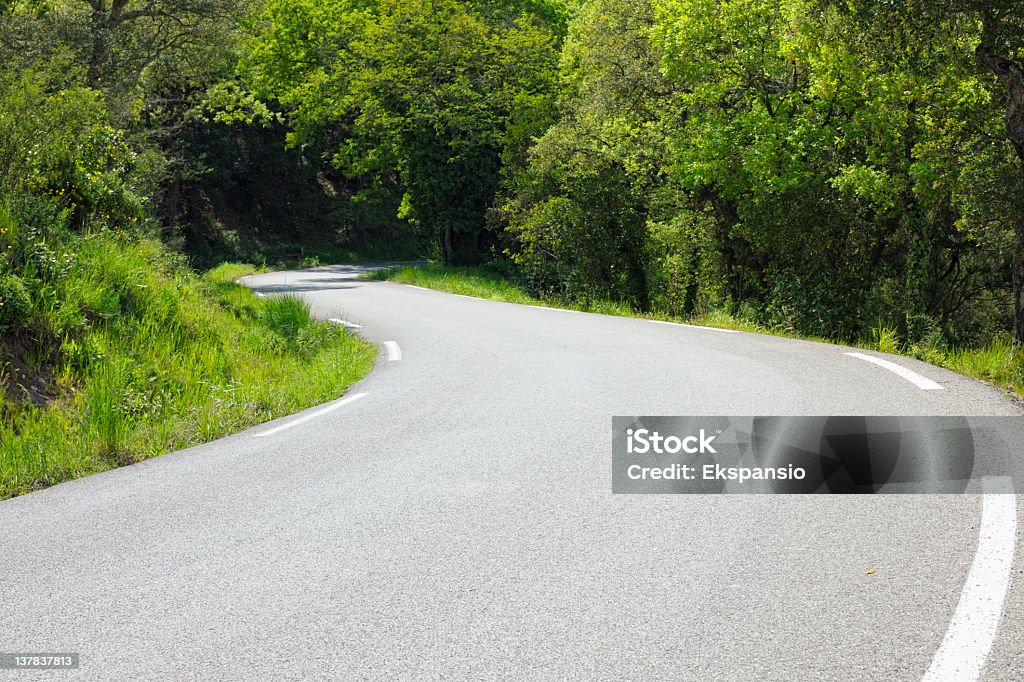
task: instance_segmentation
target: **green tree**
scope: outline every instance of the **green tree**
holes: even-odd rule
[[[984,245],[996,232],[991,225],[1003,226],[1011,239],[1008,245],[1013,337],[1015,344],[1024,342],[1024,164],[1024,10],[1019,3],[1002,0],[922,0],[898,4],[869,0],[834,5],[859,28],[875,36],[886,37],[901,33],[907,42],[944,48],[935,52],[937,58],[928,66],[930,87],[951,98],[958,95],[962,100],[946,110],[959,116],[945,119],[950,125],[938,135],[945,143],[973,173],[960,173],[956,191],[961,216],[972,223],[964,226],[972,239]],[[976,91],[970,94],[950,85],[949,76],[956,74],[961,83],[972,82]],[[995,116],[1002,119],[1002,133],[993,137]],[[1010,177],[1005,171],[1010,157],[1018,169]],[[942,145],[934,139],[930,143],[933,152]],[[978,224],[991,226],[979,235]],[[968,63],[974,62],[973,74]],[[962,106],[965,99],[972,106]]]
[[[522,146],[524,123],[551,89],[557,40],[550,30],[530,14],[490,21],[458,0],[387,0],[365,11],[347,6],[322,12],[314,7],[288,0],[267,10],[284,21],[270,24],[254,46],[254,73],[263,90],[288,106],[296,134],[293,144],[325,134],[337,144],[334,163],[352,177],[395,174],[402,192],[400,214],[434,237],[445,262],[470,262],[486,254],[488,238],[484,220],[498,190],[502,157],[509,149]],[[296,36],[303,47],[289,49]],[[301,36],[313,36],[308,45]]]
[[[965,167],[990,177],[1002,167],[987,168],[973,159],[992,158],[985,141],[992,120],[985,93],[962,48],[972,33],[955,18],[870,16],[816,2],[745,0],[671,0],[660,5],[658,39],[664,47],[664,72],[683,94],[672,157],[672,171],[694,202],[705,202],[712,216],[732,299],[754,299],[766,321],[828,336],[860,336],[880,318],[897,323],[909,338],[938,323],[955,332],[972,326],[963,315],[964,303],[1000,284],[992,269],[1003,243],[1002,225],[983,212]],[[968,129],[967,145],[951,131]]]
[[[652,302],[652,265],[648,227],[654,195],[663,187],[666,152],[663,120],[671,115],[673,93],[658,71],[659,53],[649,39],[655,13],[647,0],[596,0],[581,7],[570,24],[562,54],[561,79],[564,86],[558,103],[559,119],[535,144],[529,166],[523,169],[503,211],[507,228],[517,241],[510,250],[537,292],[579,299],[618,299],[647,310]]]
[[[1013,2],[985,2],[974,5],[982,26],[981,37],[974,51],[978,62],[999,80],[1006,92],[1005,117],[1006,136],[1016,152],[1020,170],[1014,224],[1014,245],[1012,263],[1012,273],[1014,308],[1014,341],[1017,345],[1024,343],[1024,198],[1024,137],[1024,8]]]

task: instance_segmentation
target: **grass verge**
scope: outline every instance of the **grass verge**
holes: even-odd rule
[[[804,335],[783,327],[770,327],[731,314],[723,310],[715,310],[687,317],[674,316],[663,313],[638,313],[625,304],[607,301],[582,304],[554,299],[542,299],[529,295],[523,287],[485,267],[448,267],[429,265],[420,267],[400,267],[379,270],[364,276],[369,279],[392,281],[487,299],[530,305],[542,305],[595,313],[651,319],[752,332],[834,344],[835,340]],[[1018,398],[1024,397],[1024,351],[1014,348],[1007,338],[998,338],[981,348],[946,348],[902,344],[893,329],[880,328],[873,331],[873,337],[853,344],[862,348],[912,357],[1003,388]]]
[[[19,305],[18,315],[0,319],[0,499],[204,442],[338,397],[373,367],[376,348],[336,326],[315,321],[303,300],[287,297],[258,298],[233,280],[257,269],[244,264],[224,264],[200,276],[155,239],[131,239],[106,231],[46,242],[37,237],[18,245],[17,273],[0,276],[0,304]],[[42,253],[53,261],[44,267],[33,266]]]

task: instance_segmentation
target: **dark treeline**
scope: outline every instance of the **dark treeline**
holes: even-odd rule
[[[0,201],[27,223],[57,222],[69,229],[153,230],[201,267],[223,259],[347,249],[402,255],[427,254],[450,264],[498,263],[538,294],[580,301],[613,299],[643,310],[689,315],[718,310],[798,332],[853,341],[890,327],[910,346],[978,346],[1005,335],[1024,342],[1024,13],[1018,2],[833,0],[167,0],[0,0]]]

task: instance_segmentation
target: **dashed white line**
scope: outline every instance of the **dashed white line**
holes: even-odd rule
[[[431,289],[415,285],[407,284],[405,286],[416,289],[426,291],[431,291]]]
[[[328,321],[334,324],[340,325],[347,328],[358,329],[364,328],[363,326],[337,318],[329,318]]]
[[[474,300],[488,300],[478,297],[454,293],[453,295],[458,297],[471,299]]]
[[[253,434],[257,438],[270,436],[316,418],[352,403],[366,396],[366,393],[356,393],[328,404],[318,409],[303,415],[291,421],[262,432]]]
[[[388,354],[388,362],[394,362],[402,360],[402,352],[397,342],[393,341],[385,341],[384,344]]]
[[[708,330],[726,333],[740,333],[739,330],[726,329],[722,328],[717,328],[705,326],[671,322],[660,320],[650,320],[651,322],[659,324],[706,330]]]
[[[856,352],[848,352],[843,354],[853,357],[875,364],[891,371],[914,384],[923,390],[943,390],[943,386],[913,371],[893,362],[867,354]]]
[[[924,677],[924,682],[972,682],[980,677],[987,656],[994,642],[1011,576],[1016,536],[1016,498],[1010,477],[985,477],[983,481],[983,505],[977,550],[954,616],[944,639]]]

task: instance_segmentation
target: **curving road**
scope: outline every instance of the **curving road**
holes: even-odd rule
[[[498,303],[357,278],[360,267],[338,266],[249,277],[245,282],[263,294],[301,292],[320,317],[346,321],[383,347],[376,370],[343,400],[205,445],[0,503],[0,652],[79,652],[82,666],[76,672],[0,672],[0,679],[432,679],[915,680],[975,678],[970,657],[983,661],[982,680],[1018,680],[1024,667],[1024,556],[985,558],[987,536],[1010,533],[1021,508],[1012,495],[907,496],[612,496],[610,463],[611,415],[655,414],[1022,415],[1021,409],[988,386],[906,358],[887,359],[938,386],[927,387],[833,345]],[[982,626],[957,609],[974,580],[1010,579],[1001,617],[986,643]],[[998,603],[1002,596],[979,582],[973,596]],[[946,645],[951,632],[971,635]]]

